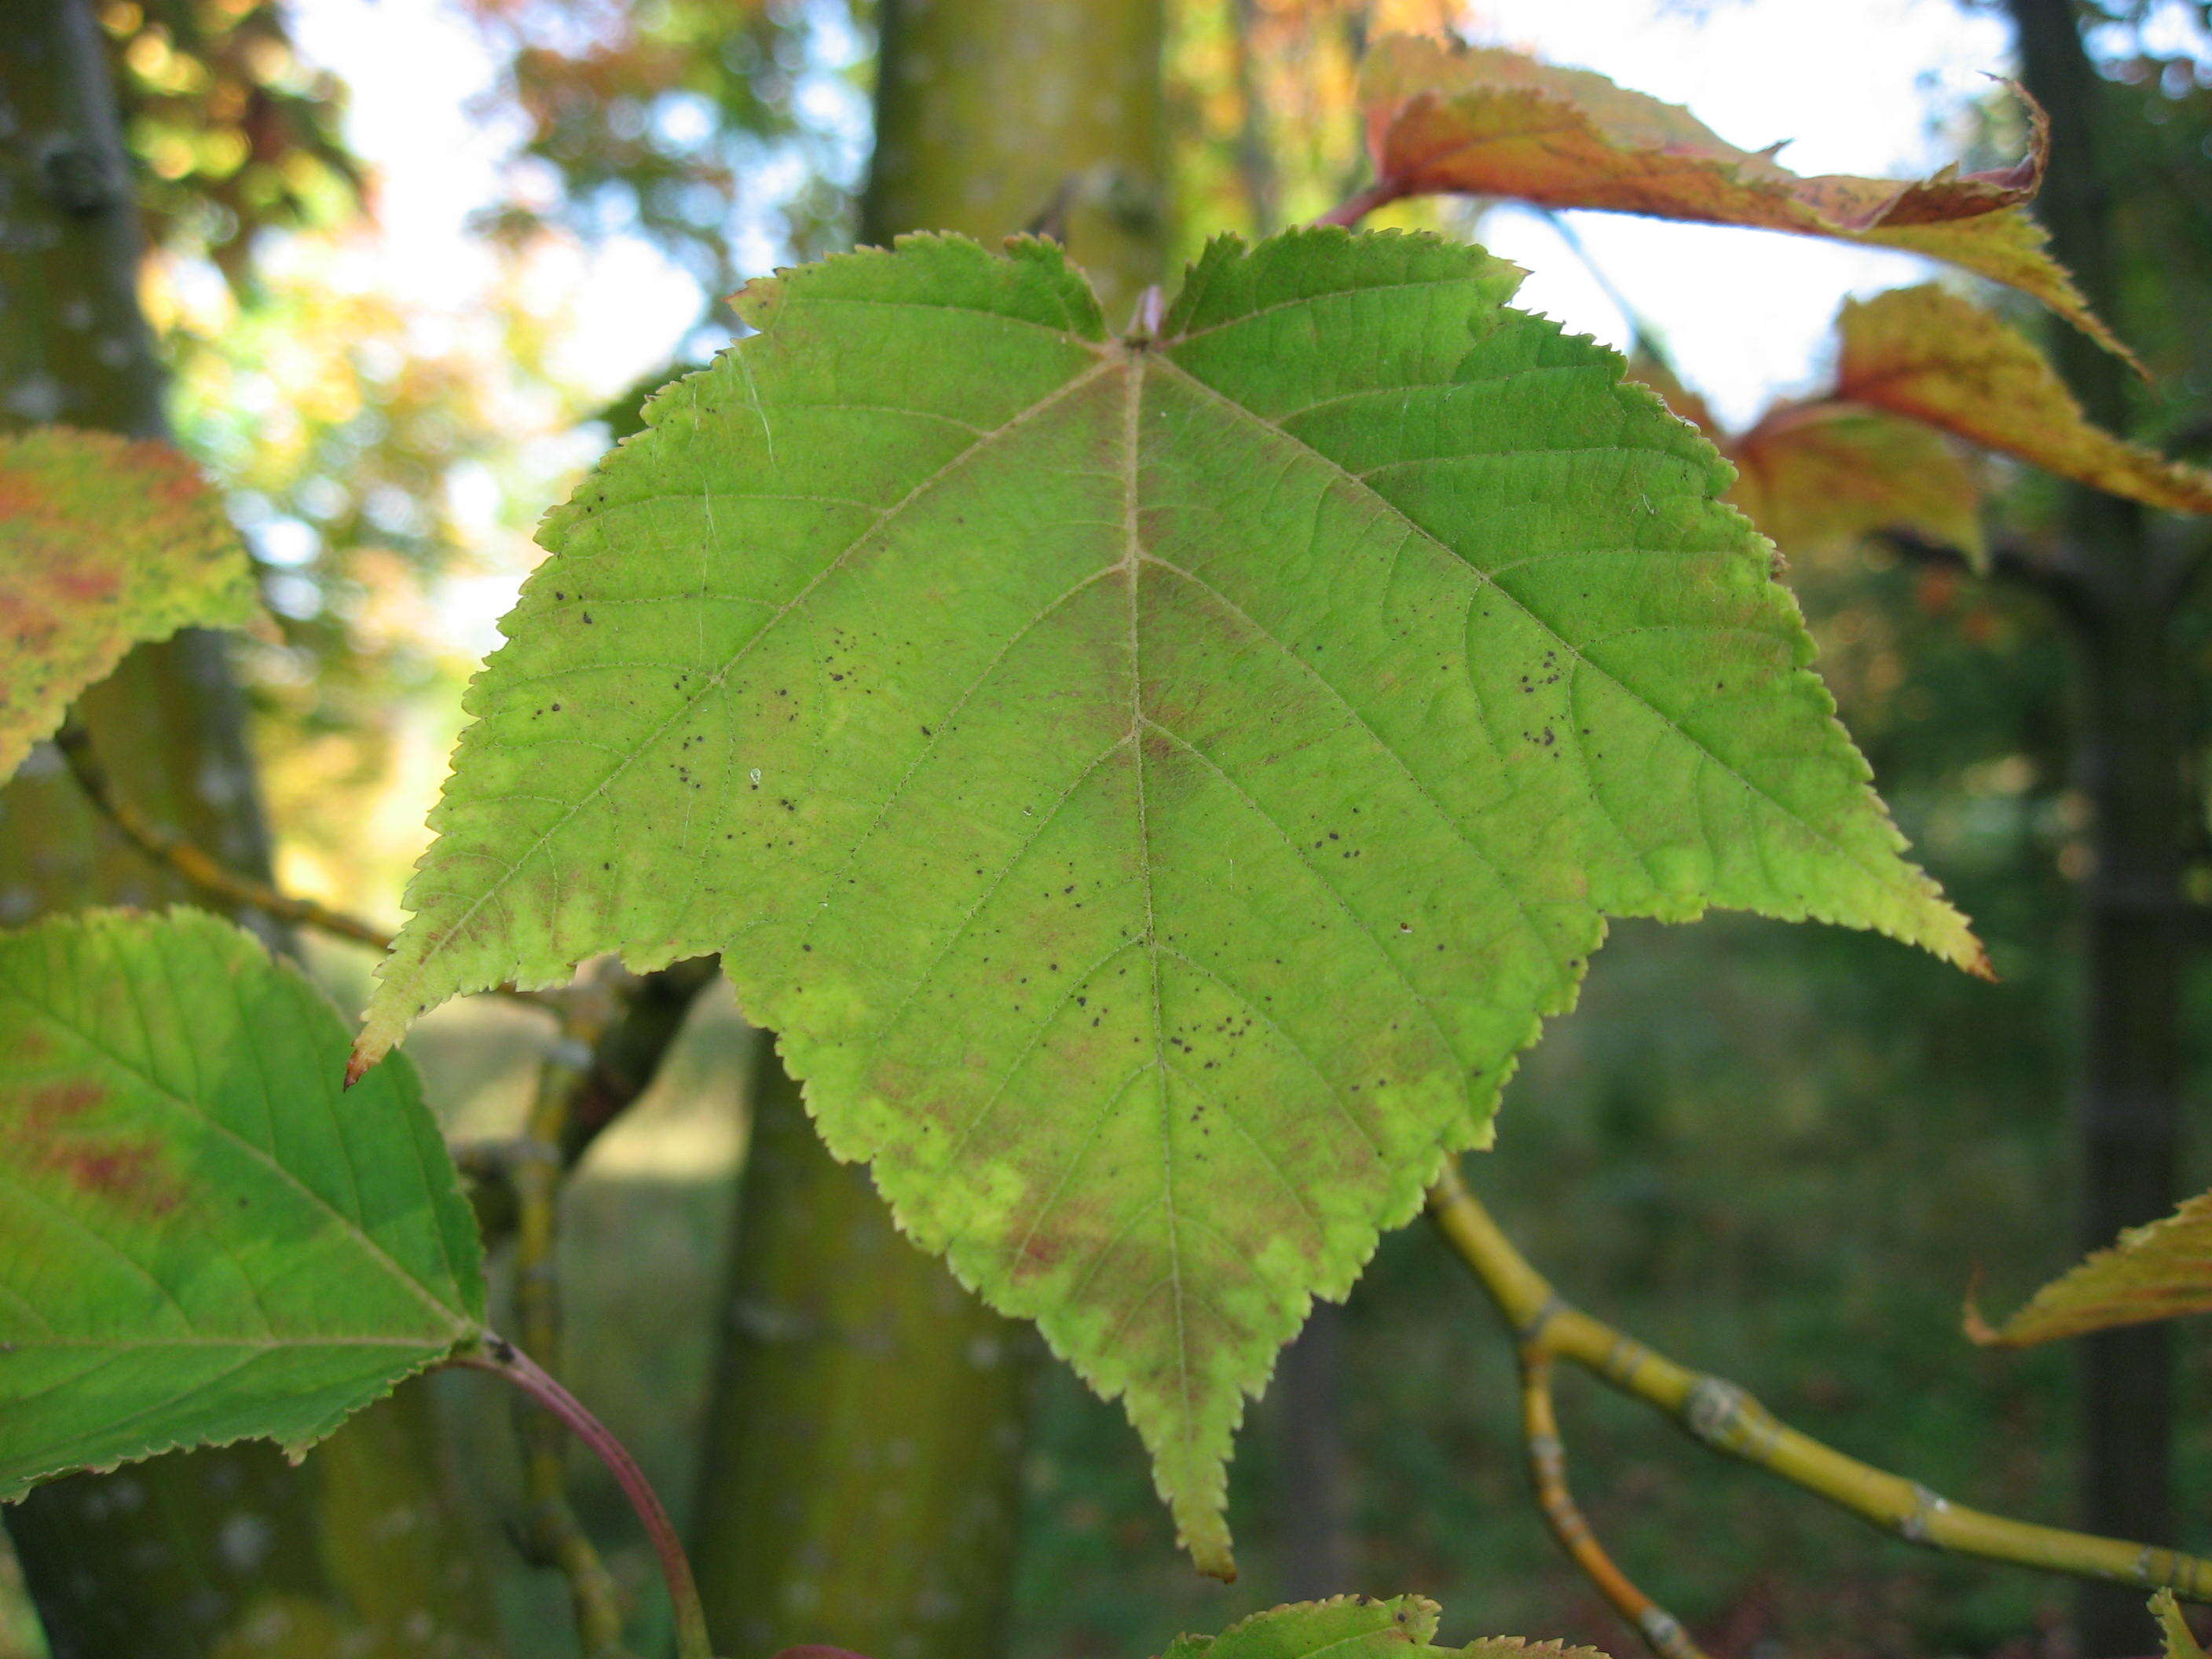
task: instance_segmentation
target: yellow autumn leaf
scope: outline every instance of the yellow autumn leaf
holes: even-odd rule
[[[2109,1328],[2212,1310],[2212,1193],[2187,1200],[2174,1215],[2124,1233],[2113,1246],[2094,1254],[2041,1290],[2001,1325],[1992,1329],[1970,1303],[1965,1325],[1971,1339],[1985,1346],[2022,1346]]]
[[[1960,550],[1978,565],[1984,551],[1978,515],[1979,490],[1971,471],[1939,434],[1919,423],[1826,402],[1778,405],[1750,428],[1722,446],[1739,474],[1727,497],[1788,556],[1809,557],[1849,547],[1882,530],[1905,530]]]
[[[2212,513],[2212,472],[2172,461],[2091,424],[2057,375],[2032,343],[1991,313],[1934,284],[1887,291],[1868,301],[1847,302],[1838,323],[1841,339],[1835,392],[1843,399],[1927,423],[2077,482],[2150,505],[2179,512]]]

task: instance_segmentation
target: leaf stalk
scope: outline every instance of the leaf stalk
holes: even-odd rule
[[[559,1152],[572,1097],[588,1069],[590,1055],[611,1017],[611,994],[604,975],[569,1000],[556,1039],[547,1049],[518,1156],[509,1167],[508,1180],[515,1206],[514,1311],[525,1347],[544,1356],[545,1374],[553,1377],[561,1367],[562,1327],[558,1267],[559,1200],[566,1171]],[[520,1401],[516,1425],[523,1447],[524,1481],[529,1504],[531,1548],[544,1563],[561,1570],[568,1583],[586,1659],[623,1659],[623,1615],[618,1589],[568,1501],[565,1439],[554,1417]]]
[[[1356,192],[1346,200],[1314,221],[1316,225],[1355,228],[1370,214],[1400,199],[1409,192],[1398,185],[1387,182],[1377,182]]]
[[[393,936],[367,921],[295,895],[224,866],[193,842],[151,819],[137,804],[118,792],[85,727],[73,719],[65,720],[52,739],[82,794],[99,814],[140,854],[196,890],[232,908],[255,911],[285,925],[309,928],[384,951],[390,950]],[[558,994],[526,991],[504,984],[497,992],[537,1006],[558,1008]]]
[[[507,1340],[487,1331],[480,1346],[455,1354],[451,1363],[491,1372],[521,1390],[572,1432],[598,1456],[629,1499],[654,1548],[674,1609],[678,1659],[714,1659],[691,1569],[675,1527],[641,1469],[621,1442],[558,1381]]]

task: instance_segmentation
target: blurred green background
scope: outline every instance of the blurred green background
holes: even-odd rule
[[[747,276],[849,242],[867,151],[873,15],[833,0],[144,0],[100,5],[155,244],[144,280],[181,440],[230,490],[284,637],[240,647],[284,883],[389,920],[459,721],[459,693],[532,557],[528,527],[669,373],[727,340],[720,296]],[[1965,1502],[2059,1522],[2073,1510],[2074,1377],[2065,1352],[1984,1353],[1960,1334],[1968,1286],[2003,1309],[2076,1257],[2073,1127],[2086,805],[2072,781],[2070,673],[2064,641],[2038,600],[1863,547],[1801,561],[1790,578],[1823,648],[1822,668],[1917,854],[1977,922],[2002,982],[1972,982],[1884,940],[1738,918],[1616,929],[1574,1014],[1556,1023],[1510,1087],[1496,1151],[1469,1159],[1469,1178],[1534,1262],[1589,1310],[1687,1364],[1734,1377],[1806,1431]],[[1344,1573],[1338,1588],[1435,1595],[1449,1638],[1497,1632],[1634,1646],[1553,1547],[1525,1492],[1509,1342],[1467,1275],[1421,1224],[1391,1237],[1305,1367],[1318,1408],[1259,1402],[1240,1441],[1231,1503],[1246,1577],[1228,1589],[1196,1577],[1177,1554],[1133,1432],[1054,1362],[1038,1371],[1011,1649],[1021,1659],[1133,1658]],[[2001,145],[2009,28],[1996,9],[1948,0],[1637,0],[1548,6],[1383,0],[1176,0],[1168,39],[1176,246],[1311,216],[1359,174],[1351,74],[1361,41],[1385,27],[1460,27],[1684,100],[1739,142],[1798,135],[1797,167],[1904,173]],[[1919,1552],[1705,1452],[1640,1409],[1576,1379],[1562,1390],[1576,1490],[1614,1556],[1717,1655],[2069,1655],[2066,1584]],[[563,1253],[574,1388],[633,1448],[681,1516],[691,1495],[744,1127],[752,1033],[721,989],[706,998],[653,1094],[592,1151],[570,1191]],[[1641,331],[1735,424],[1813,378],[1837,299],[1918,277],[1912,261],[1764,237],[1584,217],[1573,246],[1543,217],[1477,204],[1403,210],[1395,220],[1477,235],[1536,270],[1524,300],[1625,347]],[[2198,6],[2146,3],[2089,19],[2124,167],[2160,184],[2130,199],[2122,326],[2153,363],[2141,428],[2185,453],[2212,438],[2204,239],[2212,235],[2212,38]],[[507,1416],[465,1375],[434,1382],[514,1651],[547,1659],[574,1651],[563,1591],[502,1542],[520,1500]],[[530,1015],[480,999],[429,1019],[410,1047],[457,1139],[514,1133],[542,1041]],[[2199,1331],[2179,1333],[2179,1546],[2212,1549],[2212,1372]],[[579,1462],[580,1510],[642,1607],[657,1607],[650,1559],[613,1487]],[[11,1558],[0,1552],[0,1659],[46,1654]],[[1995,520],[2033,540],[2057,514],[2050,486],[2001,474]],[[349,1006],[366,990],[367,955],[315,945],[314,970]],[[2187,985],[2191,1036],[2212,1024],[2212,982]],[[2201,681],[2212,643],[2184,616],[2185,666]],[[2212,898],[2212,857],[2197,848],[2190,895]],[[2182,1188],[2212,1179],[2194,1149]]]

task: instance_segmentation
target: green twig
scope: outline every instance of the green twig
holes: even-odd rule
[[[56,732],[52,740],[86,799],[137,851],[191,887],[232,908],[257,911],[277,921],[313,929],[385,951],[390,949],[393,937],[369,922],[307,898],[284,893],[269,884],[227,867],[191,841],[149,817],[136,804],[117,792],[84,727],[70,719]],[[524,991],[503,984],[499,993],[539,1007],[557,1007],[557,994]]]
[[[1635,1628],[1661,1659],[1706,1659],[1678,1621],[1626,1577],[1603,1548],[1574,1500],[1566,1482],[1565,1449],[1554,1409],[1552,1357],[1536,1345],[1524,1345],[1522,1352],[1522,1429],[1532,1481],[1544,1520],[1565,1551],[1624,1620]]]
[[[619,1011],[592,1043],[588,1066],[565,1074],[574,1079],[558,1124],[560,1165],[572,1171],[594,1143],[649,1087],[670,1053],[697,998],[720,975],[718,958],[703,956],[679,962],[628,981],[618,993]],[[518,1225],[514,1173],[524,1162],[543,1158],[543,1147],[526,1134],[521,1138],[461,1144],[452,1151],[469,1185],[471,1200],[487,1245],[504,1243]]]

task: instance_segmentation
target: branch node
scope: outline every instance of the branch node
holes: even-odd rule
[[[1747,1398],[1742,1389],[1725,1380],[1708,1375],[1699,1377],[1691,1389],[1683,1408],[1683,1419],[1692,1433],[1710,1444],[1724,1447],[1729,1444]]]
[[[71,718],[55,732],[52,740],[82,793],[101,817],[142,855],[191,888],[233,908],[258,911],[278,922],[311,927],[382,951],[390,949],[391,936],[369,923],[309,900],[283,893],[269,884],[228,869],[182,836],[151,819],[134,803],[118,793],[84,727]]]
[[[1525,1323],[1515,1334],[1523,1346],[1541,1349],[1544,1332],[1555,1316],[1567,1306],[1564,1299],[1554,1291],[1547,1296]]]
[[[1927,1544],[1930,1537],[1930,1522],[1950,1507],[1947,1500],[1921,1483],[1912,1482],[1913,1508],[1899,1521],[1898,1530],[1901,1536],[1914,1543]]]
[[[1656,1605],[1644,1611],[1637,1621],[1639,1631],[1649,1645],[1665,1659],[1692,1659],[1699,1652],[1690,1641],[1682,1626],[1673,1615]]]
[[[1909,1540],[1949,1553],[2089,1578],[2167,1589],[2191,1601],[2212,1601],[2212,1561],[2157,1547],[2029,1523],[1953,1504],[1918,1484],[1847,1456],[1786,1425],[1741,1388],[1722,1378],[1693,1373],[1566,1304],[1515,1248],[1449,1161],[1428,1193],[1429,1213],[1450,1245],[1470,1267],[1509,1328],[1541,1328],[1543,1341],[1522,1343],[1523,1434],[1547,1519],[1579,1564],[1628,1620],[1639,1622],[1649,1602],[1586,1537],[1565,1488],[1552,1401],[1551,1367],[1555,1359],[1571,1361],[1675,1421],[1713,1449],[1751,1464]],[[1668,1659],[1686,1658],[1662,1647]]]
[[[1717,1449],[1756,1461],[1771,1450],[1780,1431],[1780,1425],[1759,1402],[1740,1386],[1719,1377],[1705,1374],[1692,1384],[1680,1410],[1681,1419],[1695,1437]]]

